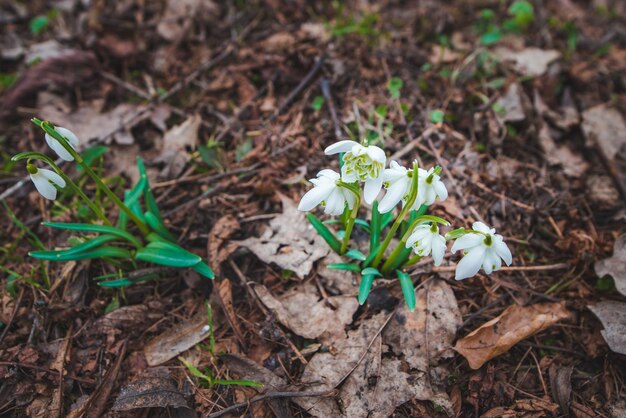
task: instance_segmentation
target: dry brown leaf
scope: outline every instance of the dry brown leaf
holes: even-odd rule
[[[289,32],[278,32],[263,40],[260,45],[263,49],[269,52],[282,52],[294,46],[296,42],[295,36]]]
[[[618,110],[603,104],[584,110],[582,117],[582,128],[587,138],[587,145],[590,146],[597,144],[603,152],[606,158],[610,160],[614,159],[617,153],[626,151],[626,137],[623,132],[626,132],[626,123]]]
[[[545,418],[554,416],[558,410],[559,406],[551,402],[537,398],[531,399],[521,399],[515,402],[515,404],[510,407],[497,407],[489,410],[479,418],[516,418],[520,417],[529,418]]]
[[[252,237],[238,243],[249,249],[260,259],[266,263],[274,263],[282,268],[295,272],[298,277],[303,278],[311,271],[314,262],[326,256],[330,250],[325,242],[310,225],[303,213],[298,211],[295,203],[286,197],[281,195],[283,207],[283,213],[272,220],[260,238]]]
[[[497,317],[487,322],[457,342],[454,349],[466,358],[472,369],[477,369],[491,359],[506,352],[513,346],[526,338],[544,330],[561,320],[569,317],[569,313],[563,303],[546,303],[523,307],[513,304]]]
[[[165,167],[161,170],[160,175],[165,178],[176,178],[183,170],[186,164],[190,159],[189,151],[195,148],[198,138],[198,132],[201,122],[201,117],[195,113],[181,124],[173,127],[164,134],[163,141],[159,156],[154,161],[165,163]]]
[[[573,366],[560,366],[554,363],[549,368],[550,389],[552,393],[552,397],[557,401],[561,409],[561,412],[565,414],[570,410],[570,401],[572,389],[571,378]]]
[[[598,277],[602,277],[606,275],[612,276],[614,280],[616,289],[623,295],[626,296],[626,234],[619,237],[614,244],[613,256],[599,261],[595,263],[595,271]]]
[[[256,285],[254,289],[257,295],[266,307],[271,310],[279,321],[295,333],[305,338],[315,339],[319,338],[324,341],[331,343],[345,338],[345,326],[352,323],[352,317],[358,308],[358,302],[355,297],[347,296],[332,296],[325,300],[321,299],[315,286],[310,283],[306,283],[302,286],[293,288],[279,298],[275,298],[264,285]]]
[[[506,61],[512,61],[516,70],[523,75],[532,76],[542,76],[547,70],[549,65],[554,61],[561,57],[561,53],[556,50],[545,50],[534,47],[529,47],[519,51],[515,51],[502,47],[495,51],[496,56],[501,60]]]
[[[207,256],[209,260],[209,265],[211,265],[217,277],[220,277],[221,263],[225,261],[237,248],[237,243],[230,241],[230,237],[240,229],[240,225],[238,221],[233,215],[227,214],[217,221],[209,233],[207,243]]]
[[[335,294],[350,295],[354,296],[358,295],[359,284],[356,278],[356,273],[344,270],[330,269],[326,266],[333,263],[341,263],[346,262],[340,256],[333,252],[331,252],[318,267],[317,273],[325,288],[329,292]]]
[[[219,13],[219,8],[217,4],[209,0],[168,0],[164,15],[159,19],[159,23],[157,27],[157,31],[161,37],[169,41],[175,41],[185,34],[188,26],[188,21],[200,14],[211,16],[217,16]]]
[[[384,340],[398,356],[404,355],[404,358],[411,367],[422,371],[426,371],[435,366],[440,359],[448,358],[454,355],[451,344],[454,339],[457,329],[462,325],[462,319],[454,293],[448,284],[442,280],[430,280],[416,293],[416,307],[415,312],[410,312],[404,304],[396,313],[384,332]]]
[[[204,311],[191,320],[182,324],[178,324],[152,339],[145,345],[144,352],[148,365],[152,366],[156,366],[164,363],[175,357],[181,353],[191,348],[211,335],[207,323],[207,317]]]
[[[144,372],[133,381],[123,386],[118,395],[112,408],[113,411],[127,411],[142,408],[165,408],[169,407],[178,408],[189,408],[184,396],[178,390],[167,368],[161,368],[149,369]]]
[[[496,116],[500,123],[511,122],[519,122],[526,119],[523,103],[523,91],[520,85],[516,83],[512,83],[507,89],[504,95],[496,101],[496,105],[502,108],[504,112],[501,114],[497,111]]]
[[[626,355],[626,303],[615,301],[602,301],[588,307],[599,319],[604,327],[601,333],[611,350],[618,353]]]
[[[567,145],[557,145],[550,132],[550,129],[547,124],[542,123],[538,135],[539,143],[544,152],[545,159],[551,164],[563,166],[563,172],[568,175],[574,177],[581,177],[587,170],[589,165],[581,155],[575,152]]]

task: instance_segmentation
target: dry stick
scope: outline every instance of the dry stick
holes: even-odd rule
[[[539,271],[560,270],[567,269],[571,266],[567,263],[557,263],[557,264],[534,266],[517,266],[501,267],[498,271],[506,272],[507,271]],[[447,266],[433,267],[431,272],[452,272],[456,270],[456,265]]]
[[[279,107],[274,113],[268,120],[268,122],[271,122],[288,108],[292,102],[312,80],[319,71],[324,63],[326,58],[326,53],[324,53],[319,57],[317,58],[315,64],[307,74],[296,87],[287,97]]]
[[[328,104],[332,121],[333,123],[335,139],[340,142],[342,135],[340,125],[338,119],[337,113],[332,95],[330,89],[330,83],[328,79],[324,78],[320,80],[320,86],[324,97]]]
[[[120,370],[122,362],[125,356],[128,344],[128,340],[124,340],[116,362],[111,367],[106,373],[100,386],[95,391],[90,398],[84,405],[83,416],[89,418],[97,418],[103,415],[107,402],[112,392]]]
[[[26,363],[15,362],[9,361],[0,361],[0,366],[7,366],[23,368],[35,370],[43,372],[55,374],[59,374],[58,370],[51,369],[44,367]],[[91,379],[79,377],[72,374],[66,373],[63,377],[69,379],[82,383],[91,385],[96,384],[96,381]]]

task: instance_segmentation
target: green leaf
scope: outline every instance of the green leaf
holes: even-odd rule
[[[480,36],[479,40],[481,44],[488,46],[488,45],[492,45],[500,41],[502,36],[499,28],[495,27],[491,30],[492,31],[487,32]]]
[[[322,107],[324,103],[324,97],[319,95],[315,97],[311,103],[311,106],[316,112],[321,110]]]
[[[412,248],[410,247],[408,248],[404,247],[393,262],[388,267],[389,271],[392,271],[403,265],[408,259],[412,252]]]
[[[387,87],[390,94],[392,98],[397,99],[400,97],[400,91],[403,86],[403,80],[397,77],[394,77],[389,80]]]
[[[370,275],[382,277],[383,276],[378,269],[371,267],[367,267],[361,271],[361,273],[363,276]]]
[[[181,357],[177,357],[193,375],[205,381],[210,385],[213,385],[213,378],[210,376],[208,376],[198,370],[192,363]]]
[[[251,138],[247,138],[246,140],[239,145],[237,147],[235,151],[235,160],[238,162],[242,160],[252,149],[253,147],[253,143]]]
[[[202,275],[210,279],[214,279],[215,275],[211,268],[206,263],[202,262],[200,262],[192,267],[193,270]]]
[[[153,193],[151,189],[149,181],[143,160],[139,157],[137,157],[137,163],[139,172],[141,177],[145,179],[144,195],[144,199],[147,210],[153,214],[162,223],[164,222],[157,204]]]
[[[371,230],[370,229],[369,223],[362,219],[359,218],[355,219],[355,225],[357,225],[367,232],[369,234]]]
[[[173,267],[192,267],[201,262],[202,258],[187,251],[176,245],[166,242],[150,242],[147,246],[138,250],[135,257],[140,260],[160,265],[163,265]]]
[[[81,155],[86,165],[91,166],[93,162],[102,156],[107,152],[108,152],[109,148],[103,145],[97,145],[90,147],[81,152]],[[78,171],[82,171],[83,169],[81,165],[77,166]]]
[[[341,250],[341,244],[332,232],[322,223],[318,217],[313,214],[309,212],[306,215],[307,218],[312,225],[320,235],[335,252],[339,254]]]
[[[30,20],[29,26],[31,33],[35,35],[39,35],[46,30],[50,22],[48,17],[43,15],[39,15]]]
[[[430,112],[430,114],[429,118],[432,123],[436,124],[443,123],[445,115],[443,111],[441,110],[434,110]]]
[[[413,286],[413,282],[408,274],[400,270],[396,270],[397,275],[400,282],[401,287],[406,303],[412,313],[415,309],[416,303],[416,298],[415,291]]]
[[[351,250],[347,251],[345,255],[351,258],[356,260],[363,261],[367,258],[363,253],[356,249],[349,249]]]
[[[420,224],[427,222],[431,222],[441,224],[445,226],[449,226],[450,224],[448,221],[440,217],[432,215],[422,215],[416,218],[416,219],[419,225]]]
[[[347,271],[360,272],[361,270],[360,266],[358,264],[348,263],[332,263],[327,265],[327,269],[342,270]]]
[[[261,387],[265,386],[262,383],[250,380],[228,380],[218,379],[214,381],[214,384],[225,385],[235,385],[251,387]]]
[[[134,282],[127,278],[119,278],[121,279],[117,279],[103,282],[98,282],[97,284],[102,287],[110,287],[108,288],[123,287],[128,286],[134,284]]]
[[[143,214],[146,222],[150,228],[162,237],[172,242],[176,242],[176,237],[169,232],[165,226],[159,219],[156,215],[149,211],[148,211]]]
[[[375,276],[373,275],[363,275],[362,277],[358,295],[358,301],[360,305],[363,305],[366,301],[369,295]]]
[[[382,217],[378,210],[378,201],[374,200],[371,211],[371,218],[370,249],[371,253],[375,247],[379,244],[380,240],[381,225]]]
[[[67,250],[63,250],[64,254],[72,254],[77,253],[95,248],[105,243],[118,239],[118,237],[114,235],[110,234],[104,234],[97,237],[75,246]]]
[[[132,235],[127,232],[112,226],[91,224],[75,223],[42,222],[42,225],[54,228],[64,229],[76,231],[111,234],[126,240],[130,242],[137,247],[141,247],[140,241]]]
[[[386,213],[381,216],[381,231],[385,229],[391,222],[394,218],[393,211],[391,211]]]
[[[97,258],[131,258],[131,255],[129,251],[121,248],[115,247],[103,246],[90,251],[85,251],[78,253],[65,254],[61,251],[35,251],[28,253],[31,257],[45,260],[56,261],[64,261],[79,260]]]

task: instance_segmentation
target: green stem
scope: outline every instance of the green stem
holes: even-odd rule
[[[403,267],[407,267],[412,265],[418,262],[422,259],[422,256],[418,254],[416,254],[407,261],[403,266]]]
[[[354,206],[350,214],[350,218],[349,218],[347,223],[345,233],[342,242],[341,247],[340,254],[345,254],[350,238],[356,219],[360,205],[360,191],[356,196],[357,198]]]
[[[400,226],[406,215],[411,209],[417,197],[418,187],[418,166],[417,162],[414,162],[413,167],[411,188],[409,198],[391,227],[385,238],[377,255],[372,264],[372,267],[377,268],[380,263],[389,244]]]
[[[111,226],[112,224],[97,205],[87,196],[84,193],[60,168],[53,160],[44,154],[36,152],[27,152],[16,155],[11,159],[15,161],[26,158],[40,160],[46,163],[77,193],[79,197],[83,199],[85,202],[101,221],[106,225]]]
[[[75,151],[73,147],[69,145],[68,141],[58,133],[50,123],[46,121],[41,122],[40,124],[33,120],[34,123],[39,125],[44,131],[52,136],[70,153],[77,163],[82,166],[86,174],[90,176],[95,183],[97,187],[101,189],[119,208],[127,214],[128,218],[132,220],[137,226],[143,235],[147,235],[150,231],[144,222],[139,219],[117,196],[96,174],[84,161],[80,155]]]

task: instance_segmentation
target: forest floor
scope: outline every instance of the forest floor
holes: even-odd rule
[[[626,239],[617,240],[626,230],[626,3],[618,0],[350,2],[161,0],[65,1],[0,2],[0,230],[0,415],[9,417],[150,416],[340,416],[625,417]],[[407,311],[397,280],[378,279],[366,304],[357,303],[358,282],[352,272],[328,270],[325,265],[338,261],[295,208],[319,169],[338,164],[322,150],[339,139],[364,138],[387,149],[388,155],[406,165],[417,158],[425,168],[440,164],[450,196],[431,210],[465,228],[482,219],[504,236],[514,256],[511,268],[457,282],[452,272],[459,257],[448,253],[441,268],[419,263],[408,270],[417,288],[417,312]],[[44,262],[28,256],[29,250],[67,247],[68,233],[40,225],[42,221],[89,222],[91,216],[76,194],[65,189],[54,203],[41,198],[26,178],[24,165],[9,158],[28,149],[49,153],[33,116],[73,130],[106,182],[119,194],[138,180],[136,156],[142,156],[165,222],[183,247],[207,259],[217,276],[212,282],[189,270],[156,269],[160,277],[123,287],[105,287],[93,279],[117,270],[105,261]],[[82,171],[65,162],[62,167],[92,197],[94,190]],[[258,387],[209,382],[216,379],[257,381]],[[145,265],[124,273],[142,279]]]

